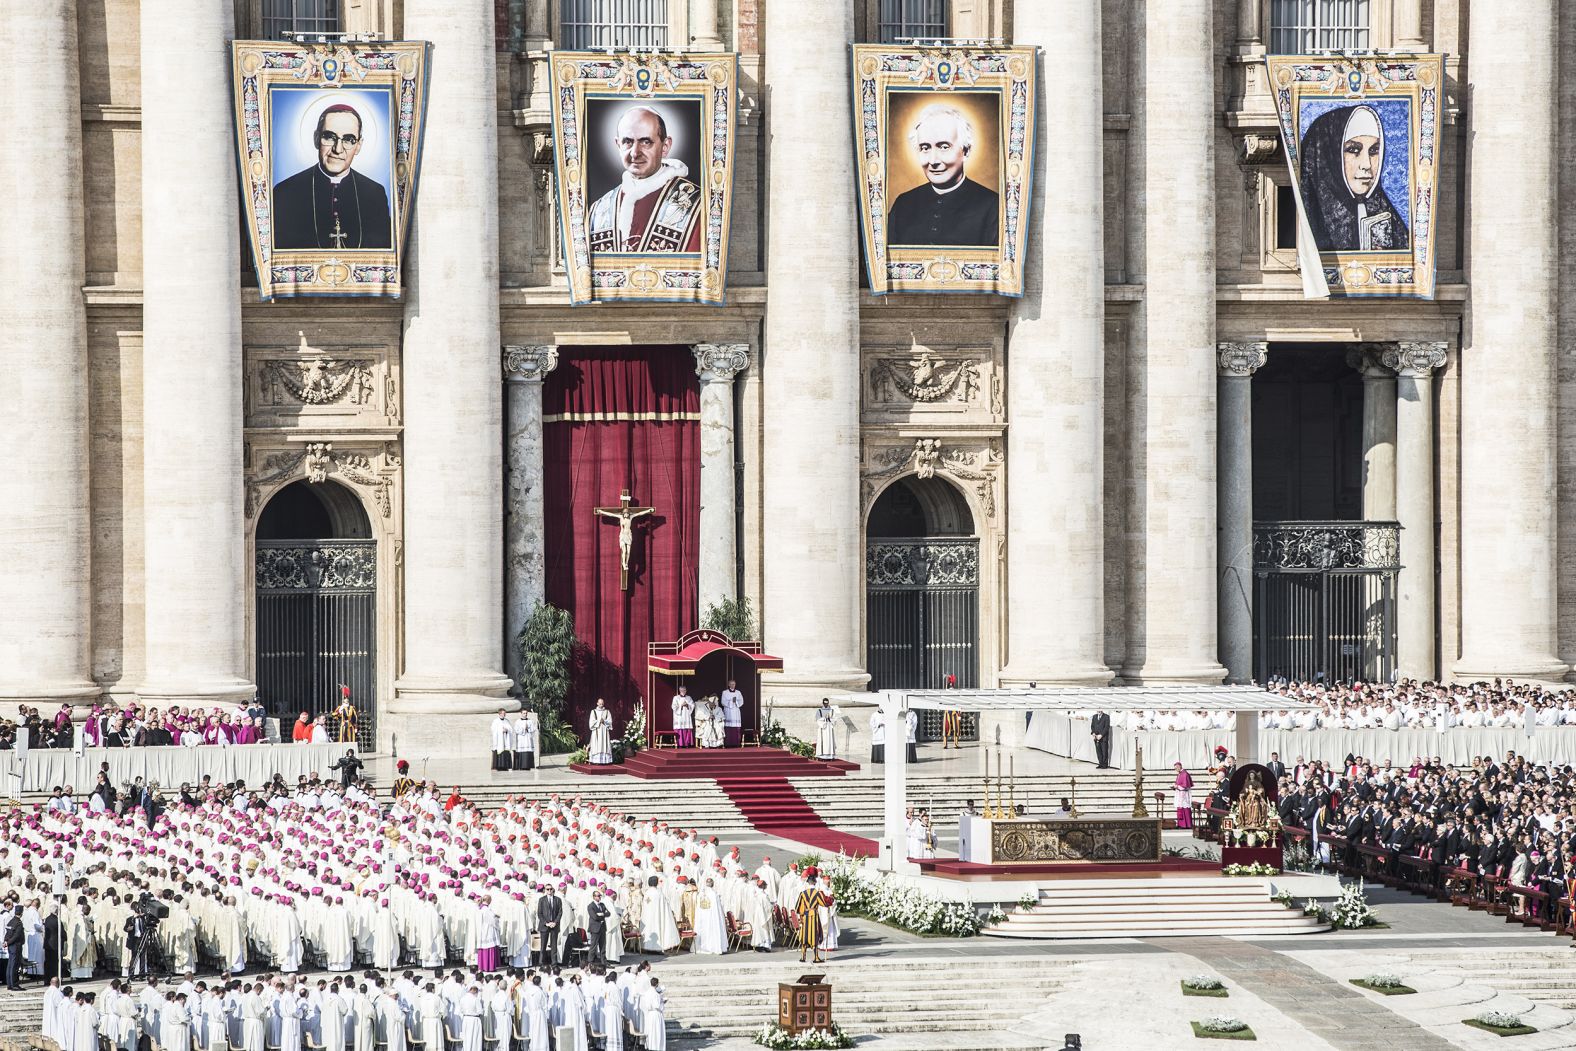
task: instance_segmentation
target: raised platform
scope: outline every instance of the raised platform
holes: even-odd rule
[[[621,764],[596,765],[581,763],[569,767],[577,773],[600,776],[621,774],[647,780],[694,778],[787,777],[841,776],[860,767],[856,764],[842,760],[823,761],[802,757],[783,749],[753,746],[731,749],[693,749],[659,748],[642,750]]]
[[[915,859],[924,875],[968,881],[1027,880],[1044,878],[1067,879],[1125,878],[1140,879],[1198,876],[1219,876],[1221,866],[1215,861],[1184,858],[1167,858],[1154,862],[1092,862],[1078,861],[983,864],[948,858]]]
[[[1144,938],[1203,936],[1253,936],[1319,933],[1330,926],[1271,900],[1271,879],[1216,876],[1178,874],[1167,878],[1123,878],[1126,872],[1088,878],[1073,877],[1041,885],[1038,905],[1026,912],[1012,909],[1004,922],[982,932],[990,937],[1028,939]]]

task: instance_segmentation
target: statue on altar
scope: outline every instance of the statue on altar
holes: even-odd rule
[[[1280,824],[1278,815],[1266,795],[1258,770],[1249,770],[1240,793],[1223,824],[1227,844],[1234,846],[1273,846],[1279,842]]]

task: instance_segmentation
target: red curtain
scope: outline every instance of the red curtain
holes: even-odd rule
[[[699,393],[693,358],[687,347],[562,348],[560,363],[548,376],[544,388],[546,601],[570,611],[582,646],[574,663],[568,709],[577,731],[585,732],[588,712],[600,696],[614,712],[617,736],[645,690],[648,641],[674,640],[696,625],[699,546]],[[635,521],[627,591],[621,588],[618,521],[595,516],[594,507],[618,507],[621,489],[629,488],[633,505],[654,507],[654,513]]]

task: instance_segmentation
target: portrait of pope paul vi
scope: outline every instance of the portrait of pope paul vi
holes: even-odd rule
[[[589,248],[594,252],[700,252],[702,196],[699,185],[687,178],[689,168],[681,161],[668,157],[674,143],[663,116],[651,107],[635,104],[624,111],[617,123],[614,139],[623,171],[619,184],[599,197],[591,206],[589,214]]]
[[[927,181],[900,194],[892,204],[888,219],[887,244],[897,245],[993,247],[999,245],[999,198],[996,192],[967,177],[965,168],[976,141],[975,126],[962,110],[951,104],[935,103],[921,108],[907,132],[907,140]]]
[[[392,249],[389,201],[384,185],[354,169],[352,164],[365,143],[362,116],[353,106],[341,103],[328,106],[319,116],[312,138],[318,160],[309,167],[278,182],[273,191],[273,243],[275,250],[304,249]]]

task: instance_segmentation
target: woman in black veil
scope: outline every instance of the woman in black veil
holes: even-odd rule
[[[1370,106],[1350,106],[1331,110],[1315,119],[1303,139],[1301,150],[1301,178],[1304,206],[1315,241],[1320,251],[1388,251],[1408,249],[1410,242],[1408,226],[1382,187],[1385,145],[1382,126],[1376,111]]]

